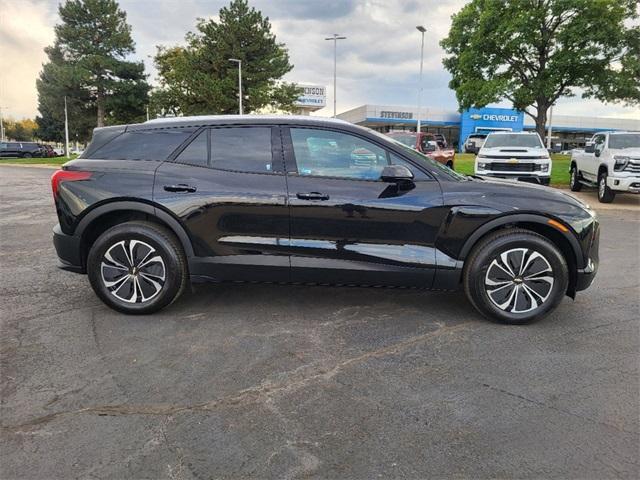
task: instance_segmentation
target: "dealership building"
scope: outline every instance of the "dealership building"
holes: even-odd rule
[[[532,131],[536,129],[532,118],[522,112],[513,109],[489,107],[467,110],[461,113],[456,110],[425,107],[421,109],[421,131],[443,134],[451,145],[461,146],[471,133],[488,133],[492,131]],[[640,120],[615,118],[557,115],[553,115],[551,121],[553,149],[564,150],[584,146],[585,142],[597,131],[630,130],[640,131]],[[404,106],[382,105],[373,105],[367,104],[339,114],[338,118],[385,133],[394,130],[415,130],[417,126],[417,109]]]

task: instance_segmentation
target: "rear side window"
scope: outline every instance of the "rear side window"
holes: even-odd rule
[[[146,130],[126,132],[120,135],[98,149],[91,157],[95,159],[145,160],[154,160],[163,161],[186,140],[195,130],[195,128],[173,128],[169,129]]]
[[[203,130],[176,158],[176,162],[186,164],[197,166],[206,167],[208,164],[208,130]]]
[[[269,173],[273,172],[272,158],[271,127],[231,127],[229,128],[215,128],[210,130],[211,160],[211,167],[220,169],[256,173]]]

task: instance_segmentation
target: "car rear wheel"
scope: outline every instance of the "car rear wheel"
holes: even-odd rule
[[[598,198],[601,203],[610,203],[614,200],[615,196],[615,192],[608,187],[607,182],[607,172],[602,172],[598,177]]]
[[[187,274],[186,259],[179,243],[173,234],[166,229],[156,224],[144,222],[127,222],[111,228],[102,234],[94,243],[89,253],[87,261],[87,271],[91,285],[97,295],[105,304],[118,311],[130,314],[146,314],[155,312],[167,306],[177,299],[184,289],[187,282]]]
[[[22,157],[25,158],[32,158],[32,154],[28,152],[24,153],[23,153]]]
[[[523,324],[538,320],[556,308],[567,291],[569,276],[567,262],[558,248],[546,238],[534,232],[522,229],[507,229],[490,234],[475,247],[465,263],[464,288],[468,298],[477,310],[489,319],[504,323]]]
[[[582,185],[579,180],[579,173],[577,169],[576,165],[572,165],[570,173],[570,187],[571,191],[578,192],[582,189]]]

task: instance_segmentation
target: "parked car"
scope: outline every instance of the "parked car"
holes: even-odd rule
[[[488,134],[482,133],[471,133],[467,138],[464,144],[464,153],[470,153],[477,154]]]
[[[550,185],[551,159],[538,134],[534,132],[493,132],[488,135],[475,160],[475,171],[476,175],[518,180],[538,183],[542,185]]]
[[[45,151],[39,144],[31,142],[2,142],[0,145],[0,157],[14,157],[23,158],[40,157],[45,155]]]
[[[455,162],[455,150],[451,148],[442,148],[434,134],[423,132],[413,132],[407,131],[393,132],[386,134],[391,138],[409,147],[414,149],[440,163],[454,170]]]
[[[617,193],[640,193],[640,132],[625,132],[616,131],[595,134],[587,144],[584,150],[573,150],[570,167],[570,186],[572,191],[580,191],[583,185],[590,186],[598,186],[598,200],[603,203],[609,203],[613,201]]]
[[[67,163],[52,176],[52,187],[59,224],[54,227],[54,245],[65,269],[87,273],[93,290],[109,306],[124,313],[143,314],[154,312],[174,302],[191,282],[256,281],[382,286],[403,286],[465,291],[473,306],[489,318],[508,323],[526,323],[550,313],[565,295],[573,296],[590,285],[597,270],[599,228],[595,213],[574,197],[556,190],[460,175],[397,141],[376,132],[339,120],[313,117],[251,116],[186,117],[154,120],[142,124],[96,128],[91,143],[80,158]],[[377,158],[360,165],[365,151]]]
[[[56,157],[57,155],[52,146],[47,144],[40,144],[43,154],[42,156],[47,157]]]

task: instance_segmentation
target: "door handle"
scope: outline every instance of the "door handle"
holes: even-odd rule
[[[322,201],[329,200],[329,195],[317,192],[311,192],[307,193],[297,193],[296,195],[298,199],[305,200],[320,200]]]
[[[196,192],[197,188],[194,186],[192,186],[184,184],[179,184],[175,185],[166,185],[164,186],[164,190],[170,192],[186,192],[191,193]]]

